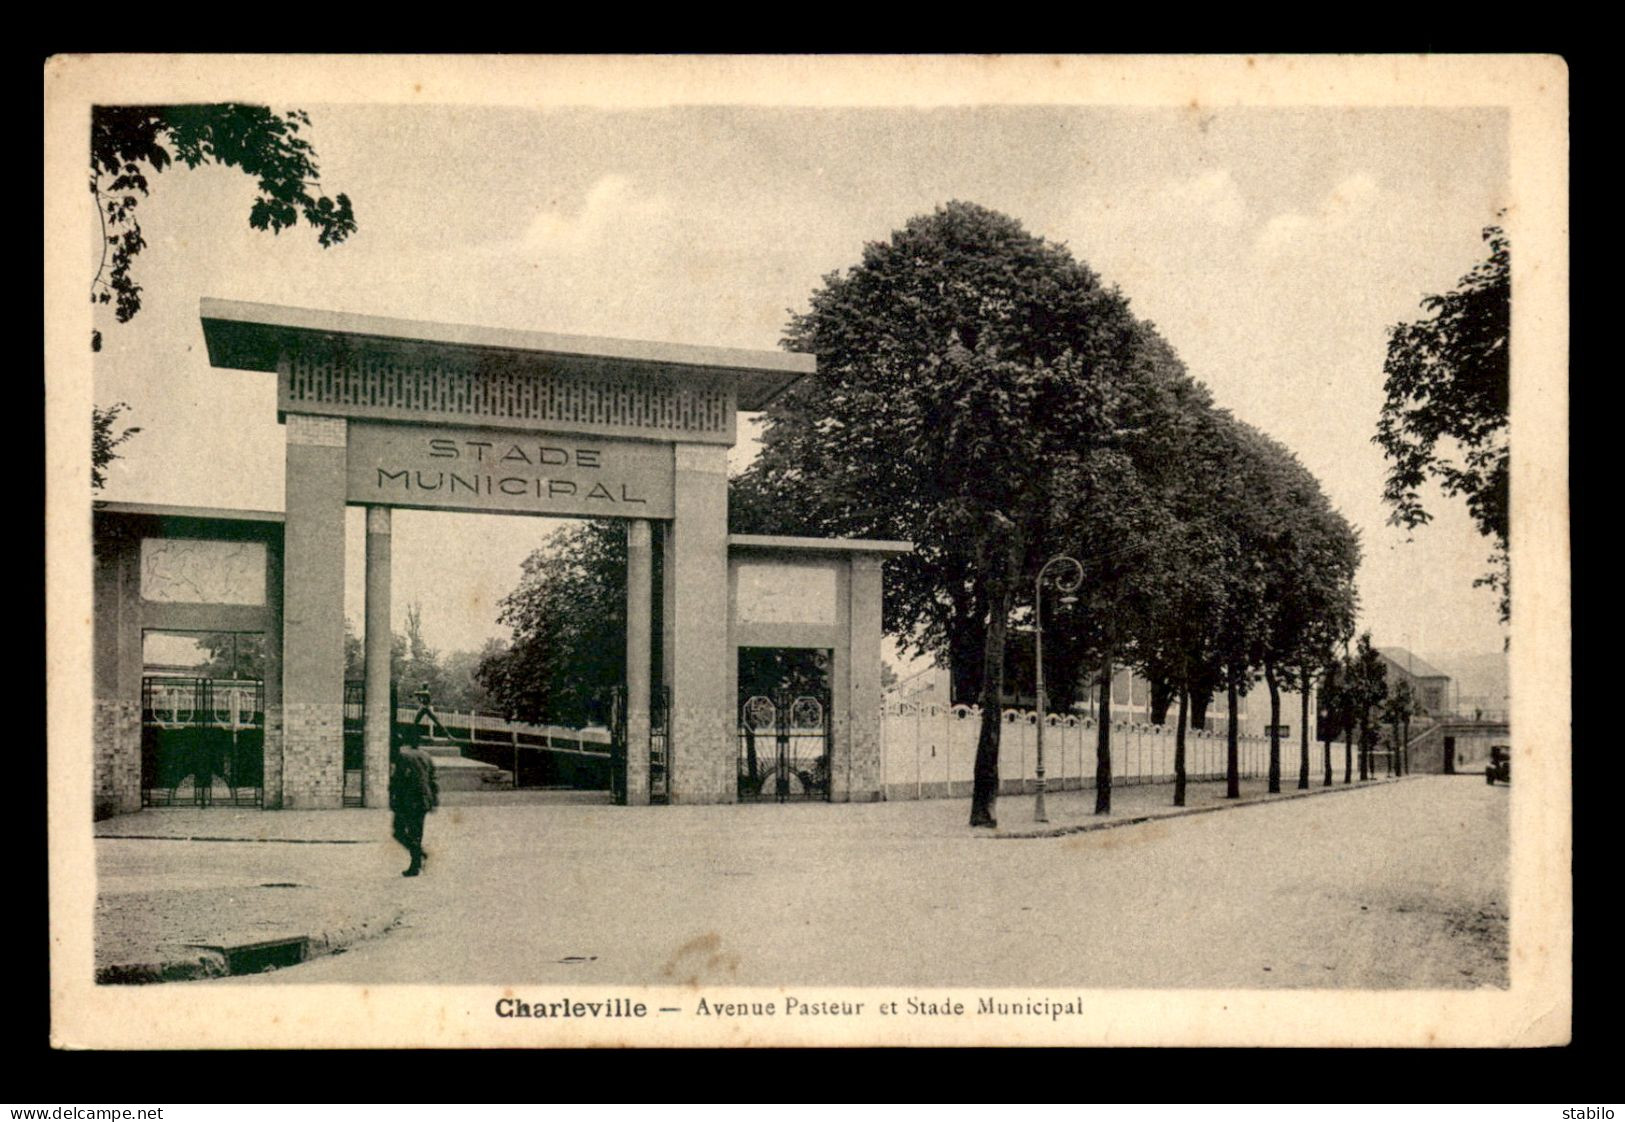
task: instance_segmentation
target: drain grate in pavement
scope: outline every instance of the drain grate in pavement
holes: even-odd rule
[[[262,888],[304,888],[310,886],[295,882],[266,882],[258,886]]]
[[[307,958],[308,936],[293,937],[229,945],[195,943],[189,945],[218,953],[224,957],[229,975],[251,974],[303,963]]]
[[[571,955],[557,960],[560,964],[573,965],[577,965],[589,962],[596,961],[597,955],[587,956]]]

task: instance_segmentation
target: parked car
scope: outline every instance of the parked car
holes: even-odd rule
[[[1490,761],[1485,770],[1486,784],[1493,785],[1498,781],[1510,784],[1510,746],[1504,745],[1495,745],[1490,748]]]

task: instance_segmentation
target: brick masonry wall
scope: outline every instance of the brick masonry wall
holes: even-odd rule
[[[139,704],[103,699],[94,702],[93,723],[94,775],[93,801],[94,815],[97,820],[116,814],[138,811],[141,806],[141,730]]]
[[[289,414],[286,419],[286,441],[291,444],[345,448],[347,444],[347,419],[340,417],[300,414]]]
[[[671,796],[672,803],[695,804],[729,803],[737,801],[737,734],[729,726],[730,713],[721,713],[711,709],[691,709],[685,712],[678,708],[673,710],[675,734],[672,747]],[[677,739],[685,729],[689,734],[686,744]],[[703,731],[711,731],[713,735],[701,737]]]
[[[267,703],[265,715],[262,802],[263,809],[280,809],[282,805],[283,768],[282,763],[283,735],[282,706]]]
[[[316,809],[337,808],[342,805],[343,779],[342,704],[284,702],[282,744],[282,807],[289,809]]]
[[[849,754],[844,795],[851,801],[873,801],[881,797],[881,756],[880,749],[882,572],[879,560],[872,557],[854,557],[851,561],[849,595],[851,691],[846,718],[849,727],[845,739]]]
[[[879,736],[879,715],[866,710],[855,714],[851,722],[851,753],[848,795],[850,802],[877,801],[881,796],[881,766]]]

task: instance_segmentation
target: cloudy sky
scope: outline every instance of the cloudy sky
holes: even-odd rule
[[[1380,405],[1386,327],[1418,316],[1421,295],[1450,288],[1484,253],[1479,233],[1508,201],[1507,116],[1497,109],[1024,107],[864,108],[685,107],[617,110],[326,104],[305,100],[327,190],[353,198],[360,229],[345,245],[322,251],[306,226],[273,237],[247,228],[253,186],[237,171],[166,171],[139,209],[149,247],[137,261],[146,306],[130,325],[103,324],[108,344],[96,363],[96,401],[127,401],[140,432],[112,473],[104,498],[280,510],[284,432],[275,420],[274,376],[209,368],[198,319],[198,298],[210,296],[428,320],[742,347],[775,348],[789,309],[802,309],[824,273],[856,263],[863,246],[949,199],[971,200],[1015,216],[1032,232],[1067,244],[1159,327],[1220,403],[1293,448],[1364,537],[1363,619],[1378,641],[1433,655],[1501,649],[1494,594],[1470,587],[1490,552],[1456,501],[1434,500],[1435,522],[1412,539],[1385,523],[1382,455],[1370,442]],[[444,649],[473,647],[498,629],[495,606],[549,526],[541,520],[396,512],[395,614],[419,600],[429,642]],[[360,617],[361,520],[352,510],[349,612]],[[96,228],[86,195],[86,285],[94,269]]]

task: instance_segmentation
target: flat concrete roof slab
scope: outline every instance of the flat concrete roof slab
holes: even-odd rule
[[[283,349],[339,341],[361,348],[368,344],[405,345],[455,352],[504,352],[544,358],[565,369],[582,366],[623,368],[629,375],[726,376],[738,380],[738,409],[756,412],[800,378],[816,371],[816,357],[808,354],[612,338],[409,320],[203,297],[200,302],[200,313],[211,365],[226,368],[274,372]]]
[[[730,534],[727,541],[730,549],[769,551],[838,552],[886,554],[898,554],[912,552],[914,548],[913,542],[893,540],[828,538],[791,536]]]
[[[93,512],[100,513],[152,517],[239,522],[258,522],[281,523],[286,522],[284,512],[272,511],[198,507],[148,503],[140,502],[94,501]]]

